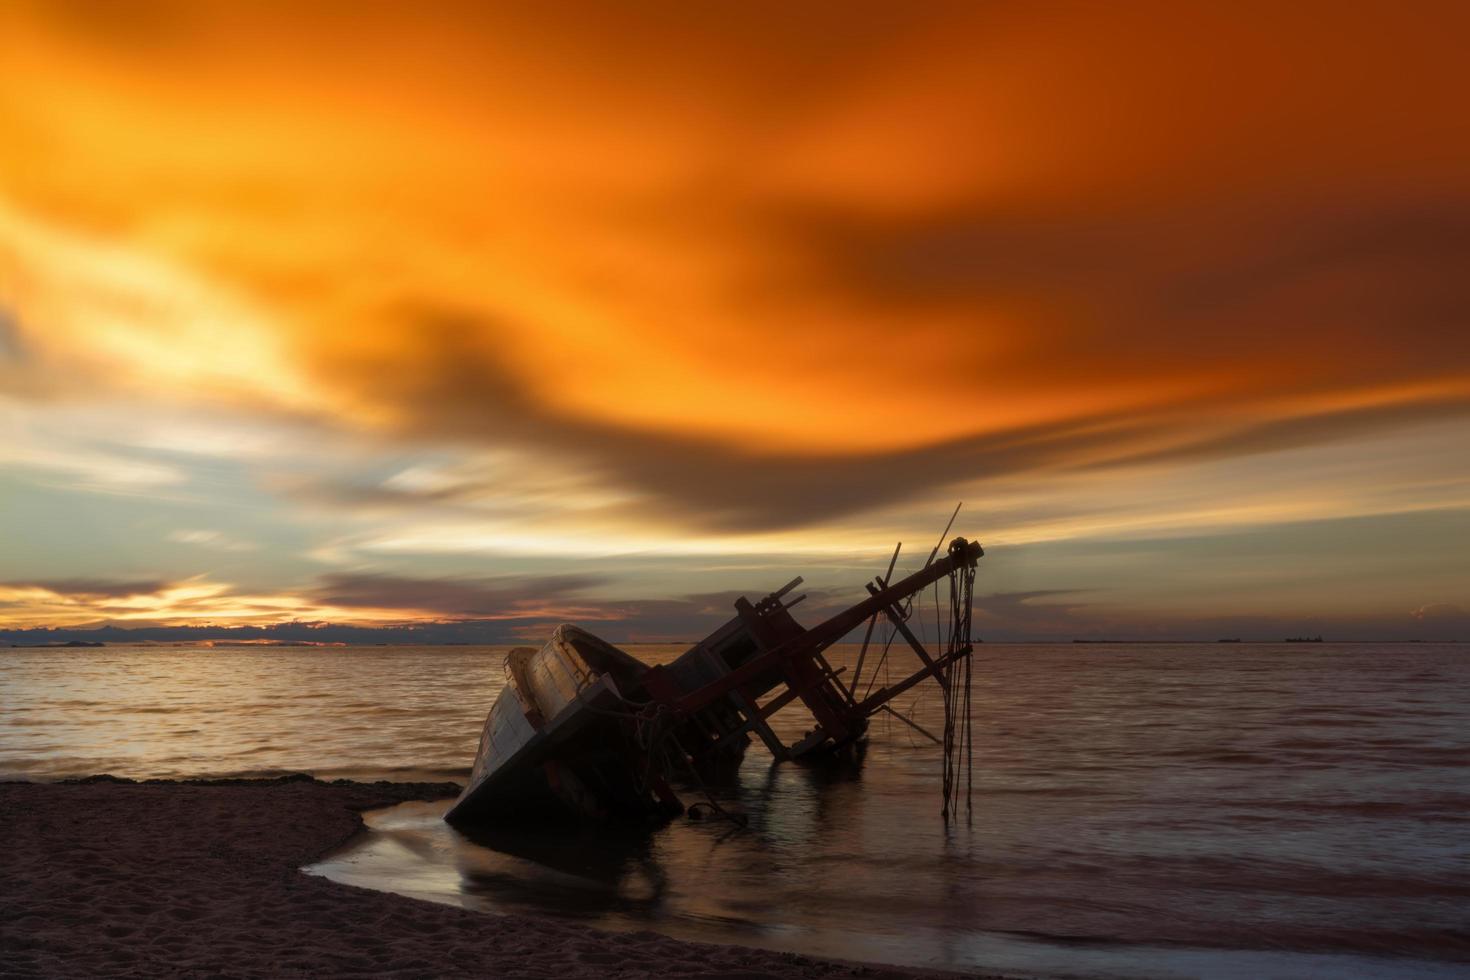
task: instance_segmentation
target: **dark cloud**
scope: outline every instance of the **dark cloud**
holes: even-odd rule
[[[1390,426],[1461,415],[1469,410],[1470,314],[1470,202],[1343,198],[1282,205],[1278,188],[1224,204],[1186,202],[1165,215],[1155,208],[1110,209],[1099,203],[1062,212],[949,204],[931,211],[891,214],[756,198],[727,201],[729,234],[784,258],[756,269],[729,302],[756,322],[783,317],[792,297],[814,297],[828,307],[881,312],[886,332],[851,339],[871,347],[876,389],[881,389],[885,348],[916,341],[944,345],[951,353],[932,381],[953,392],[953,412],[973,415],[977,435],[884,452],[767,451],[666,429],[637,428],[559,411],[538,394],[551,384],[573,384],[596,364],[569,364],[553,379],[519,377],[497,345],[535,325],[504,323],[433,300],[401,304],[385,317],[389,332],[411,340],[378,357],[333,347],[317,353],[314,367],[329,384],[344,387],[366,404],[388,407],[405,438],[510,444],[561,456],[607,483],[640,491],[649,513],[720,531],[770,530],[855,512],[980,479],[1061,467],[1212,458],[1320,443]],[[1062,401],[1100,388],[1122,392],[1128,407],[1082,409],[1058,421],[998,428],[983,415],[997,393],[1053,391]],[[324,494],[345,503],[456,502],[494,487],[467,485],[421,493],[357,486],[328,487]],[[1401,388],[1392,405],[1286,410],[1272,404],[1313,395],[1328,406],[1390,385]],[[907,324],[937,310],[975,327],[910,342]],[[1014,311],[1015,333],[981,327],[987,310]],[[783,370],[772,374],[772,384],[800,383]]]
[[[1458,398],[1429,398],[1407,403],[1367,406],[1236,425],[1209,434],[1181,433],[1169,448],[1133,452],[1121,444],[1111,457],[1095,466],[1124,466],[1158,462],[1202,460],[1305,447],[1355,435],[1362,435],[1417,423],[1462,417],[1470,413],[1470,400]]]
[[[26,351],[22,344],[20,328],[15,313],[0,305],[0,365],[6,362],[19,363],[26,361]]]
[[[18,312],[0,303],[0,394],[39,400],[50,395],[53,387],[52,380],[46,376],[26,339]],[[4,256],[0,256],[0,267],[3,267]]]
[[[490,578],[450,577],[426,579],[374,574],[339,574],[324,576],[310,593],[314,602],[341,607],[408,610],[447,621],[508,623],[518,636],[547,632],[562,620],[607,627],[620,637],[700,637],[733,617],[735,600],[742,596],[758,598],[782,583],[766,583],[750,590],[692,594],[662,598],[615,598],[588,596],[585,592],[606,582],[593,576],[494,577]],[[845,607],[841,598],[823,590],[807,590],[802,612],[814,623]],[[862,593],[855,593],[851,601],[858,601]]]
[[[434,504],[454,504],[470,500],[484,491],[486,485],[471,480],[444,487],[407,489],[377,484],[340,480],[322,482],[296,477],[277,478],[272,485],[300,501],[334,507],[365,508],[421,507]]]
[[[938,492],[977,477],[998,477],[1067,463],[1108,446],[1162,430],[1161,424],[1122,418],[1033,426],[893,452],[844,454],[764,452],[689,437],[623,428],[549,413],[519,396],[510,377],[484,361],[477,372],[467,357],[450,372],[409,396],[421,414],[413,421],[415,438],[517,443],[555,452],[580,470],[611,485],[639,490],[643,500],[627,506],[633,516],[679,521],[693,527],[718,531],[770,530],[807,524],[902,500],[922,492]],[[360,506],[423,505],[461,502],[494,494],[494,479],[424,492],[354,483],[307,483],[291,490],[306,500]]]
[[[693,639],[701,638],[736,616],[734,604],[742,596],[755,601],[784,583],[768,582],[751,589],[686,595],[662,599],[638,599],[608,602],[584,611],[588,622],[599,624],[598,628],[620,637],[652,639],[670,637]],[[823,590],[801,589],[795,595],[805,595],[806,599],[793,611],[799,621],[810,628],[864,597],[864,593],[856,591],[846,596]]]
[[[1061,597],[1068,597],[1082,594],[1086,590],[1062,589],[1047,589],[1013,592],[1003,592],[974,596],[974,609],[981,619],[1006,627],[1040,622],[1055,623],[1060,619],[1068,618],[1074,610],[1084,608],[1085,604],[1072,601],[1054,601]],[[1036,600],[1050,600],[1038,604]]]
[[[1229,416],[1210,404],[1094,414],[1068,421],[1020,426],[918,447],[883,452],[843,453],[761,451],[678,434],[635,429],[558,413],[541,404],[504,364],[476,318],[420,309],[412,314],[417,342],[413,350],[392,359],[326,366],[342,381],[392,405],[402,413],[404,437],[520,445],[554,453],[613,486],[631,487],[643,495],[632,516],[677,520],[694,527],[719,531],[771,530],[814,523],[989,478],[1058,469],[1126,465],[1171,459],[1206,459],[1320,443],[1386,427],[1470,413],[1470,399],[1441,397],[1230,424]],[[494,481],[468,482],[428,492],[327,482],[299,486],[294,492],[309,499],[349,505],[415,505],[464,501],[494,493]]]
[[[896,318],[937,310],[974,317],[976,328],[951,337],[952,377],[1008,387],[1017,377],[1043,387],[1074,375],[1089,384],[1158,380],[1161,369],[1188,378],[1208,373],[1210,357],[1241,368],[1236,393],[1243,395],[1262,381],[1277,392],[1460,373],[1470,350],[1470,282],[1462,272],[1470,263],[1470,200],[1410,201],[1364,199],[1284,205],[1273,195],[1237,197],[1227,209],[1213,202],[1170,203],[1167,215],[1145,204],[1119,212],[1101,200],[1069,213],[949,204],[933,211],[894,215],[777,205],[768,209],[771,237],[798,260],[772,289],[776,297],[820,292],[847,297],[856,309],[878,304]],[[1012,310],[1028,322],[1012,336],[996,338],[979,326],[987,310]],[[902,342],[902,319],[897,320],[892,342]]]
[[[162,580],[118,581],[74,578],[49,580],[13,580],[0,583],[0,587],[15,589],[40,589],[61,596],[88,599],[118,599],[157,594],[173,584]]]
[[[371,574],[336,574],[323,577],[311,594],[314,600],[327,605],[354,608],[380,608],[414,610],[427,614],[466,619],[529,615],[549,604],[565,603],[568,598],[602,583],[603,579],[593,576],[573,576],[462,578],[423,579]]]

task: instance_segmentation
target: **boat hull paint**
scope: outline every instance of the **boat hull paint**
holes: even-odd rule
[[[645,814],[650,810],[649,792],[635,781],[638,767],[628,764],[636,751],[618,678],[634,682],[647,667],[576,627],[562,626],[541,650],[517,649],[507,657],[508,683],[488,713],[469,784],[444,818],[452,823],[517,823],[549,819],[603,819],[624,813]]]

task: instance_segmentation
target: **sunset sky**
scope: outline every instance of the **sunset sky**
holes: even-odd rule
[[[985,637],[1470,637],[1470,4],[717,4],[7,3],[0,6],[0,628],[469,621],[484,640],[541,634],[549,622],[576,620],[615,640],[693,637],[730,614],[730,599],[806,575],[812,612],[856,597],[902,539],[906,565],[921,564],[957,500],[966,502],[955,531],[983,541],[976,632]]]

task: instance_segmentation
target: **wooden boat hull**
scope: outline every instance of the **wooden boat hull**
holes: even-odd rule
[[[600,820],[623,814],[645,815],[658,809],[658,803],[638,780],[637,749],[619,682],[634,684],[648,668],[622,652],[575,627],[561,626],[542,649],[518,648],[507,657],[508,683],[488,713],[469,784],[444,818],[452,823],[522,823],[534,820]]]

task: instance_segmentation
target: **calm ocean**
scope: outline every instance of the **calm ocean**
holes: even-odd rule
[[[437,820],[445,804],[411,804],[369,815],[370,834],[312,869],[340,880],[483,909],[569,916],[612,929],[650,928],[685,937],[951,969],[1116,977],[1442,977],[1470,975],[1470,645],[986,645],[976,652],[976,761],[972,819],[946,826],[939,814],[939,750],[896,720],[877,717],[863,764],[843,773],[773,765],[757,742],[724,802],[750,816],[750,829],[684,819],[644,837],[461,836]],[[0,778],[47,779],[103,773],[142,778],[313,773],[324,778],[465,779],[485,713],[503,684],[502,647],[313,649],[122,647],[0,650]],[[923,726],[937,731],[941,705],[933,692],[900,706]],[[799,736],[805,719],[796,708],[777,717],[784,738]],[[673,659],[680,647],[629,647],[650,662]]]

